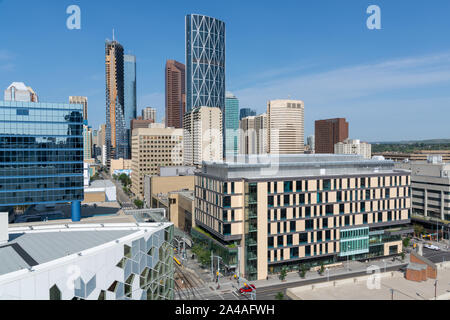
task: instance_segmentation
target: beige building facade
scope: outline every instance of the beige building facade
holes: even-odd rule
[[[363,142],[357,139],[347,139],[342,142],[337,142],[339,143],[335,144],[334,151],[335,154],[351,154],[362,155],[365,159],[370,159],[372,155],[371,150],[371,144]]]
[[[313,268],[322,262],[326,265],[349,259],[360,260],[400,254],[402,248],[401,236],[413,232],[409,225],[411,204],[409,171],[396,169],[392,161],[365,160],[361,156],[307,155],[290,155],[237,163],[206,163],[202,168],[202,172],[196,174],[195,189],[195,224],[226,245],[234,244],[241,247],[239,260],[241,273],[248,280],[265,279],[269,274],[279,272],[284,266],[294,271],[301,263]],[[278,161],[277,167],[268,170],[268,163],[273,164]]]
[[[304,102],[299,100],[272,100],[267,103],[267,115],[268,137],[268,152],[271,154],[300,154],[304,153]]]
[[[132,154],[131,175],[132,185],[131,190],[135,195],[141,199],[144,197],[144,175],[157,175],[159,166],[180,166],[183,162],[183,130],[181,129],[154,127],[149,128],[139,128],[132,131]]]

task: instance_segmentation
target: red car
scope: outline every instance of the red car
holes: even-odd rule
[[[247,285],[239,289],[239,291],[241,294],[245,293],[249,293],[253,291],[253,290],[257,288],[255,286],[251,284],[250,286]]]

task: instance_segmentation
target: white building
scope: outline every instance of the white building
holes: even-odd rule
[[[0,246],[0,299],[9,300],[133,300],[174,299],[173,258],[173,251],[171,244],[173,237],[173,225],[169,223],[127,223],[125,224],[100,224],[52,225],[11,228],[5,235],[5,228],[0,227],[0,240],[6,237],[6,245]],[[4,218],[0,224],[5,227]]]
[[[356,139],[347,139],[342,142],[336,143],[334,148],[335,150],[335,154],[353,154],[362,155],[364,158],[369,159],[371,158],[371,145],[369,144]]]
[[[143,120],[154,120],[152,121],[156,122],[156,109],[149,107],[147,107],[142,110],[142,116]]]
[[[266,154],[268,149],[268,140],[267,119],[267,115],[266,113],[256,116],[252,116],[246,117],[240,120],[240,154]]]
[[[185,114],[183,123],[184,149],[183,153],[184,157],[184,165],[201,165],[203,161],[223,161],[223,155],[222,122],[222,113],[219,107],[198,107]]]
[[[38,102],[38,97],[37,95],[32,88],[27,86],[22,82],[14,82],[5,90],[4,95],[4,100],[7,101],[11,101],[32,102]]]

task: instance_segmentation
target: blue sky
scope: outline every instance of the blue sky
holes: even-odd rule
[[[164,67],[166,59],[174,59],[184,63],[184,16],[189,13],[198,13],[216,17],[226,22],[226,75],[227,91],[232,91],[240,100],[241,107],[251,107],[262,113],[266,108],[266,100],[288,98],[304,100],[305,104],[305,135],[314,134],[314,120],[336,117],[346,117],[350,124],[350,137],[370,141],[384,141],[441,138],[450,138],[450,37],[450,4],[448,0],[421,1],[305,0],[254,1],[250,0],[169,1],[119,0],[72,1],[58,0],[0,0],[0,87],[2,91],[13,81],[23,81],[37,92],[41,100],[47,102],[67,102],[70,95],[84,95],[89,97],[89,123],[96,129],[105,118],[104,40],[112,37],[112,28],[127,52],[137,55],[137,75],[138,113],[145,105],[157,108],[159,120],[164,116]],[[81,30],[67,30],[66,25],[66,7],[75,3],[81,7]],[[380,6],[382,30],[367,30],[367,7],[373,4]]]

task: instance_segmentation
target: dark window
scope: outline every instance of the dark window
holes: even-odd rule
[[[310,220],[306,220],[305,222],[305,226],[306,230],[312,230],[314,228],[314,224],[312,219]]]
[[[231,197],[229,196],[224,196],[223,199],[223,207],[230,207],[231,205]]]
[[[300,194],[299,196],[299,200],[300,204],[304,204],[305,202],[305,194]]]
[[[293,185],[292,181],[285,181],[284,184],[284,192],[292,192],[293,190],[292,183]]]
[[[299,235],[299,242],[303,244],[303,243],[307,243],[308,239],[307,233],[303,233]]]
[[[322,223],[324,229],[327,228],[328,228],[328,219],[323,219],[323,223],[322,221],[323,225]]]
[[[224,235],[230,235],[231,233],[231,225],[229,224],[224,224],[223,227],[223,231]]]
[[[268,199],[268,206],[269,206],[273,207],[274,205],[274,198],[273,196],[269,196]]]
[[[311,215],[311,207],[305,207],[305,217],[310,217]]]
[[[296,230],[296,223],[295,221],[291,221],[290,224],[290,232],[295,232]]]
[[[273,248],[274,244],[274,239],[273,237],[269,237],[268,240],[268,246],[269,248]]]
[[[286,209],[281,209],[280,212],[280,220],[286,220]]]
[[[300,192],[302,191],[301,184],[302,186],[302,182],[301,181],[297,181],[296,184],[296,192]]]
[[[290,199],[289,195],[284,195],[284,206],[289,206],[290,204]]]

